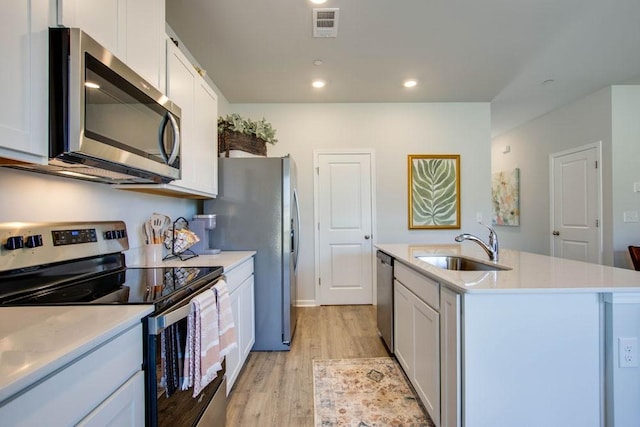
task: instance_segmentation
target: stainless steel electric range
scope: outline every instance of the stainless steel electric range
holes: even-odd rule
[[[186,327],[186,321],[190,308],[190,300],[196,295],[212,287],[222,274],[222,267],[126,268],[124,253],[129,247],[126,225],[123,221],[39,223],[0,223],[0,306],[18,306],[98,304],[145,304],[154,306],[154,312],[143,320],[144,367],[146,382],[146,409],[147,425],[188,426],[213,422],[223,427],[226,404],[226,387],[223,368],[216,380],[209,384],[197,399],[191,396],[191,390],[182,391],[167,386],[161,367],[161,342],[163,335]]]

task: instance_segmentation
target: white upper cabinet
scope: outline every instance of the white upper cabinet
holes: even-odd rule
[[[0,18],[0,33],[2,41],[3,60],[0,64],[0,91],[2,98],[0,105],[0,163],[9,163],[15,161],[46,164],[48,155],[48,118],[47,114],[48,88],[48,66],[47,53],[50,4],[49,0],[33,0],[29,2],[22,0],[11,0],[3,3]]]
[[[192,165],[192,171],[198,184],[197,188],[206,193],[212,195],[217,195],[218,189],[218,164],[217,123],[218,111],[217,96],[207,83],[199,75],[196,83],[195,116],[196,125],[194,139],[194,145],[195,149],[189,151],[194,152],[196,157]]]
[[[87,33],[158,89],[164,92],[164,72],[165,5],[164,0],[58,0],[58,7],[57,24],[67,27],[78,27]]]
[[[181,179],[170,183],[177,191],[181,188],[196,195],[200,195],[204,198],[214,197],[217,193],[217,97],[187,58],[172,41],[167,40],[167,96],[182,109],[181,128],[182,132],[181,163]]]
[[[126,63],[150,83],[156,86],[161,92],[165,93],[166,71],[165,30],[165,0],[128,0],[127,9],[125,56]]]

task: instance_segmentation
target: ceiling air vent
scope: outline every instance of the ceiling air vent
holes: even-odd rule
[[[313,37],[337,37],[338,17],[339,8],[313,8]]]

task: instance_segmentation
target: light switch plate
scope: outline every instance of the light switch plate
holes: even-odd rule
[[[626,223],[634,223],[639,222],[639,216],[638,211],[624,211],[623,216],[623,221]]]
[[[635,182],[634,185],[634,192],[640,192],[640,182]]]

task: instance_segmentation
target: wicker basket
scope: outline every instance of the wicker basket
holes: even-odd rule
[[[229,157],[229,150],[239,150],[261,156],[267,156],[267,151],[266,142],[261,139],[234,131],[226,130],[218,134],[218,150],[220,154],[224,152],[226,157]]]

